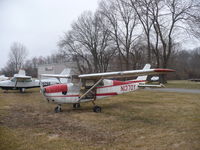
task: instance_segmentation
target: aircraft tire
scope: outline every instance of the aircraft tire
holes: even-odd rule
[[[61,107],[57,106],[58,107],[55,107],[54,111],[56,112],[54,113],[58,113],[62,111]]]
[[[76,103],[74,104],[73,105],[74,110],[75,109],[80,108],[80,103]]]
[[[23,93],[25,92],[25,88],[20,88],[20,92]]]
[[[101,107],[99,106],[94,106],[93,111],[97,113],[100,113],[101,111]]]

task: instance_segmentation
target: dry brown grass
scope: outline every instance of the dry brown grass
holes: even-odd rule
[[[37,89],[35,89],[23,94],[15,92],[4,93],[0,90],[0,149],[5,150],[28,150],[37,150],[53,150],[57,149],[61,150],[72,149],[88,150],[117,149],[121,150],[144,149],[152,149],[167,150],[172,149],[177,150],[192,149],[196,150],[200,148],[200,94],[166,93],[146,91],[139,91],[109,98],[105,100],[96,102],[103,108],[102,113],[92,113],[92,106],[90,103],[82,104],[81,110],[73,110],[71,105],[67,105],[63,106],[63,112],[57,114],[53,112],[55,105],[46,103]]]

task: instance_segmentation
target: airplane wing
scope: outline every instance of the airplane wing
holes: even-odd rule
[[[33,78],[30,76],[26,76],[18,74],[15,74],[13,78],[10,80],[14,80],[15,82],[15,87],[17,87],[18,82],[22,82],[27,81],[27,80]]]
[[[60,78],[70,78],[70,75],[66,75],[56,74],[41,74],[41,76],[46,77]]]
[[[159,68],[155,69],[151,69],[135,70],[126,71],[114,72],[99,73],[89,74],[85,74],[79,75],[79,78],[85,79],[89,79],[92,80],[92,79],[96,80],[100,79],[117,78],[121,78],[128,77],[139,76],[150,75],[161,74],[165,74],[171,72],[175,72],[175,70],[169,69],[164,69]]]

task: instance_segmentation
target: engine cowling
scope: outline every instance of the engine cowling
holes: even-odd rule
[[[61,93],[66,92],[67,94],[68,88],[67,84],[58,84],[54,85],[48,86],[43,89],[45,89],[45,93],[57,93],[61,92],[63,92]]]

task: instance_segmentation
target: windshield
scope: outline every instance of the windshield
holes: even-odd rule
[[[16,78],[12,77],[10,80],[13,82],[16,82]]]

